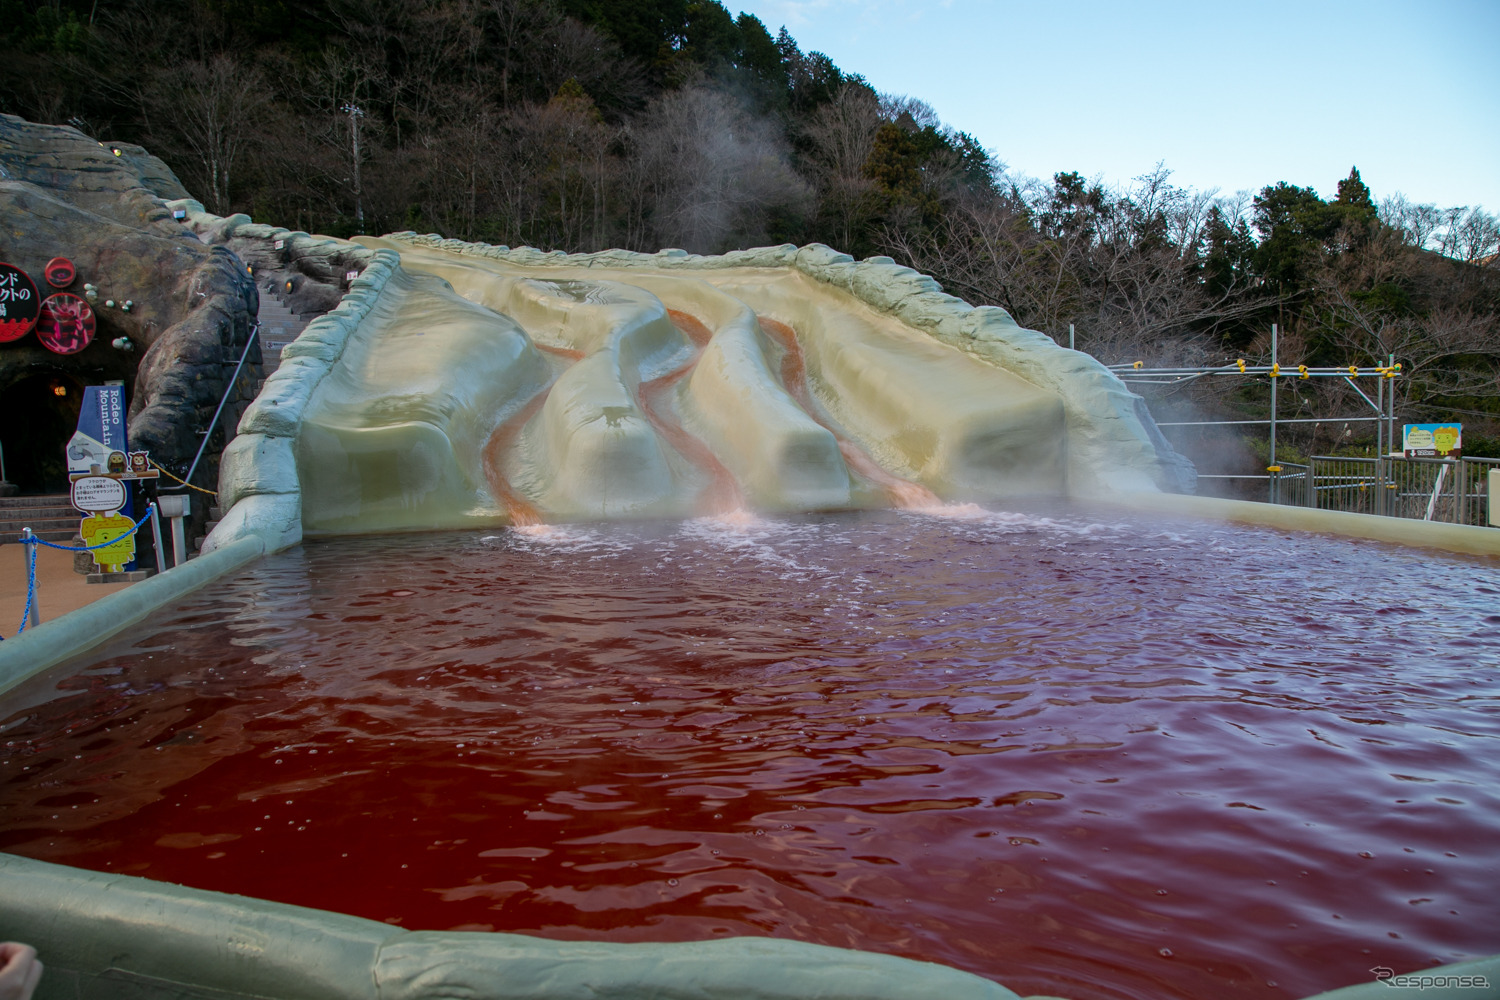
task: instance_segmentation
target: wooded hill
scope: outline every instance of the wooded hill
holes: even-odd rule
[[[1115,188],[1070,171],[1045,181],[1012,174],[972,137],[948,127],[918,98],[877,94],[862,77],[712,0],[0,0],[0,109],[36,121],[73,125],[93,136],[138,142],[164,158],[210,210],[332,235],[411,229],[464,239],[574,251],[679,247],[700,253],[768,243],[820,241],[858,256],[884,253],[929,273],[970,302],[1005,306],[1021,324],[1065,340],[1073,323],[1079,347],[1109,362],[1212,364],[1267,357],[1269,324],[1280,324],[1282,364],[1382,364],[1393,353],[1409,377],[1397,380],[1401,420],[1463,419],[1468,453],[1500,454],[1500,225],[1480,209],[1412,205],[1396,194],[1377,203],[1355,169],[1327,202],[1312,189],[1281,182],[1230,197],[1175,187],[1166,168]],[[1206,382],[1193,389],[1196,406],[1215,412],[1251,411],[1261,398],[1252,387]],[[1306,413],[1352,412],[1347,388],[1326,379],[1287,394]],[[1323,451],[1351,441],[1307,439],[1304,451]]]

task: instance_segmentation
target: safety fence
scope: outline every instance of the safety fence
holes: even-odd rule
[[[1469,457],[1446,459],[1393,456],[1367,458],[1312,456],[1307,463],[1282,462],[1270,477],[1270,498],[1272,503],[1470,525],[1493,525],[1492,514],[1500,520],[1500,498],[1496,499],[1497,509],[1491,511],[1491,470],[1500,471],[1500,460]]]
[[[27,594],[17,635],[25,631],[28,626],[38,624],[36,608],[37,588],[37,546],[41,546],[75,553],[95,551],[117,543],[135,534],[157,512],[155,502],[147,505],[147,511],[129,530],[112,535],[97,543],[79,547],[57,544],[35,536],[29,528],[24,529],[18,541],[26,548]],[[0,633],[0,642],[6,637]]]

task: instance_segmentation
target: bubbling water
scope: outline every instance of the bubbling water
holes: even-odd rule
[[[488,929],[620,942],[766,934],[939,961],[997,979],[1018,992],[1078,997],[1294,997],[1368,979],[1371,966],[1411,969],[1497,951],[1500,904],[1490,889],[1500,836],[1500,798],[1494,794],[1500,565],[1354,541],[1082,515],[937,507],[932,510],[771,518],[731,512],[675,524],[585,525],[319,542],[269,558],[155,616],[66,676],[40,677],[15,693],[18,710],[0,723],[0,848],[33,857],[348,912],[413,928]]]

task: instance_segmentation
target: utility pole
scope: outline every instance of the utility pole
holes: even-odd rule
[[[364,116],[363,109],[351,102],[343,104],[341,111],[349,115],[351,124],[353,169],[353,183],[356,213],[356,227],[362,234],[364,227],[360,173],[359,120]]]

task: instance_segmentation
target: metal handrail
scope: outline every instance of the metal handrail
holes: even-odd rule
[[[229,381],[207,428],[203,433],[203,439],[187,474],[182,477],[184,483],[158,488],[165,492],[185,490],[190,487],[191,481],[204,453],[231,391],[237,386],[240,374],[247,359],[250,348],[255,342],[258,336],[260,325],[257,320],[252,325],[247,341],[233,375]]]

